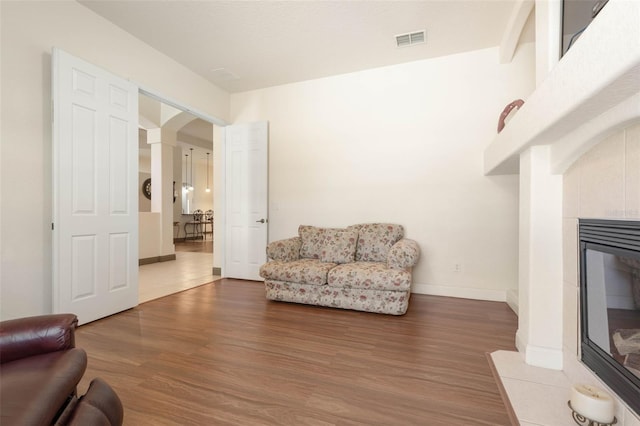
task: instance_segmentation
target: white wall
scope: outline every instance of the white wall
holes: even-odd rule
[[[139,251],[138,258],[143,259],[154,258],[162,255],[162,241],[161,222],[162,216],[160,213],[152,212],[139,212]]]
[[[517,286],[518,181],[516,176],[483,176],[483,151],[495,135],[498,118],[505,105],[517,98],[527,98],[535,86],[533,45],[520,46],[512,64],[498,65],[498,48],[494,48],[231,95],[231,119],[235,123],[268,119],[270,132],[269,239],[274,240],[296,235],[298,225],[343,226],[363,222],[390,222],[403,224],[407,237],[418,240],[423,256],[414,271],[415,292],[504,300],[507,288]],[[461,272],[453,272],[456,264],[460,264]]]
[[[228,94],[74,1],[48,2],[0,2],[1,14],[1,81],[2,123],[0,153],[0,197],[2,204],[0,250],[2,257],[0,276],[0,318],[4,319],[51,312],[52,290],[51,262],[52,256],[51,220],[52,216],[51,163],[51,49],[55,46],[119,75],[125,77],[207,114],[227,120],[229,109],[229,98]]]

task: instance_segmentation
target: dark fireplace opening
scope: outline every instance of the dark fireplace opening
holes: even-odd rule
[[[640,222],[634,221],[579,219],[580,267],[581,356],[583,362],[629,405],[636,413],[640,413]]]

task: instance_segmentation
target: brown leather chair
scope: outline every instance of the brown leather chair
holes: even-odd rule
[[[87,365],[87,357],[85,351],[76,347],[74,334],[78,318],[72,314],[60,314],[23,318],[0,322],[0,425],[53,425],[120,426],[123,421],[123,408],[120,400],[111,387],[101,379],[93,379],[85,396],[78,397],[76,388],[84,373]]]

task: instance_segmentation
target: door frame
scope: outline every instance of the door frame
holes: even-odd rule
[[[225,244],[226,214],[224,209],[216,209],[215,205],[224,206],[226,202],[225,177],[225,158],[226,158],[224,138],[224,127],[230,124],[219,118],[210,115],[191,107],[186,104],[166,96],[160,92],[156,90],[135,82],[132,82],[138,86],[138,93],[182,111],[213,124],[213,148],[212,152],[213,156],[214,183],[212,191],[214,210],[214,225],[212,231],[212,239],[214,245],[212,263],[212,274],[224,276],[225,252]],[[216,268],[220,269],[220,274],[213,274]],[[218,261],[219,267],[215,266]],[[216,229],[220,230],[216,233]]]

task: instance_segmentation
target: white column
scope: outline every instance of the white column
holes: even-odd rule
[[[173,149],[175,145],[175,132],[173,132],[173,137],[162,132],[159,128],[147,130],[147,143],[151,145],[151,177],[152,181],[151,190],[151,211],[156,212],[161,214],[161,240],[160,255],[163,256],[175,255],[175,247],[173,241]]]
[[[520,163],[519,298],[519,327],[516,336],[516,345],[519,351],[524,354],[527,364],[558,370],[562,369],[562,323],[563,319],[562,288],[562,175],[553,175],[550,171],[550,146],[533,146],[520,155]]]
[[[536,0],[535,4],[536,60],[536,85],[539,86],[558,62],[560,57],[562,34],[562,0]]]

